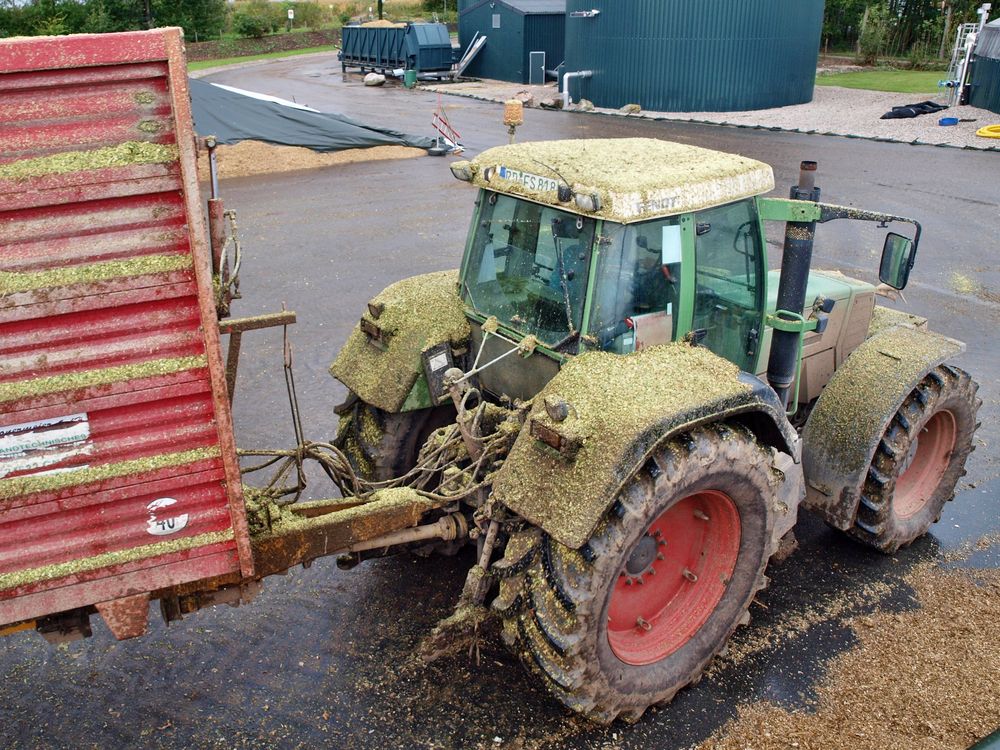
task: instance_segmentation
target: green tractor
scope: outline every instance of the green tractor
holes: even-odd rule
[[[813,163],[806,162],[790,199],[762,197],[774,187],[771,167],[748,158],[658,140],[618,139],[527,143],[496,148],[450,166],[454,175],[479,189],[460,272],[431,273],[395,283],[373,299],[330,370],[349,390],[336,441],[360,477],[387,486],[400,475],[428,497],[456,496],[447,512],[463,514],[480,548],[461,600],[501,619],[504,639],[565,705],[596,720],[633,719],[695,680],[747,616],[769,560],[789,549],[800,503],[861,543],[890,554],[925,533],[952,496],[972,447],[979,401],[970,375],[947,363],[964,345],[927,329],[926,320],[875,305],[876,295],[904,288],[915,258],[921,226],[909,218],[820,203]],[[879,270],[880,286],[810,268],[815,225],[835,218],[911,225],[907,235],[888,233]],[[766,221],[786,222],[781,270],[769,273],[765,229]]]

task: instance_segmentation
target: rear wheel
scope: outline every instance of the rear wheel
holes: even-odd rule
[[[864,483],[855,524],[848,532],[853,538],[889,554],[921,537],[940,517],[944,504],[953,497],[955,485],[965,473],[965,462],[972,451],[977,412],[981,402],[977,397],[977,386],[968,374],[958,368],[939,366],[927,374],[907,398],[891,420],[877,448]]]
[[[667,701],[681,688],[697,679],[713,656],[720,651],[736,627],[747,620],[749,603],[765,582],[763,571],[776,546],[772,455],[743,427],[720,424],[695,429],[673,440],[651,458],[624,489],[590,540],[579,550],[568,549],[535,527],[513,534],[501,563],[494,567],[502,582],[494,607],[504,619],[504,638],[563,703],[597,721],[610,722],[619,715],[635,720],[651,705]]]
[[[455,411],[450,405],[399,413],[386,412],[352,395],[338,410],[339,420],[335,445],[343,451],[359,476],[370,481],[383,481],[404,475],[415,466],[420,448],[434,430],[454,421]]]

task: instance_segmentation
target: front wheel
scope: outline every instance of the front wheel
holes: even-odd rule
[[[337,409],[339,417],[338,429],[334,444],[344,452],[356,473],[367,481],[384,481],[404,475],[415,466],[421,446],[434,430],[455,421],[455,410],[449,405],[398,413],[387,412],[360,399],[352,393],[346,402]]]
[[[747,620],[749,603],[765,582],[764,569],[777,544],[774,530],[778,512],[795,512],[774,505],[776,475],[772,470],[772,455],[749,431],[737,425],[719,424],[697,428],[669,442],[631,479],[589,541],[577,551],[560,544],[538,529],[530,528],[513,535],[497,571],[503,580],[494,607],[504,619],[504,639],[519,652],[529,669],[541,676],[551,691],[567,706],[605,724],[620,715],[635,720],[651,705],[670,700],[678,690],[698,678],[738,625]]]
[[[889,423],[877,448],[863,485],[855,525],[847,531],[852,537],[883,552],[892,553],[923,535],[940,517],[944,504],[953,497],[956,484],[965,473],[965,462],[972,451],[977,411],[981,402],[977,396],[977,384],[963,370],[942,365],[929,372],[909,395]]]

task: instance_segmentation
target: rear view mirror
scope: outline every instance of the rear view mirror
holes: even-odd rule
[[[913,243],[910,239],[898,234],[890,232],[886,237],[881,260],[879,274],[880,281],[897,290],[902,290],[906,286],[909,274],[914,262],[915,248]]]

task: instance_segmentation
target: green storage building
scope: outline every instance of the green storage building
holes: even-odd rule
[[[465,0],[459,3],[459,37],[462,50],[466,50],[477,35],[486,37],[486,43],[466,71],[464,75],[522,83],[544,80],[544,70],[554,70],[563,62],[566,19],[566,0]],[[531,54],[544,52],[544,62],[539,55]]]
[[[825,0],[566,0],[566,72],[590,72],[591,76],[572,78],[569,93],[574,102],[584,97],[599,106],[617,108],[633,102],[650,111],[741,111],[803,103],[812,100]]]
[[[969,104],[1000,114],[1000,19],[987,23],[981,31],[977,40],[973,55],[969,88]]]

